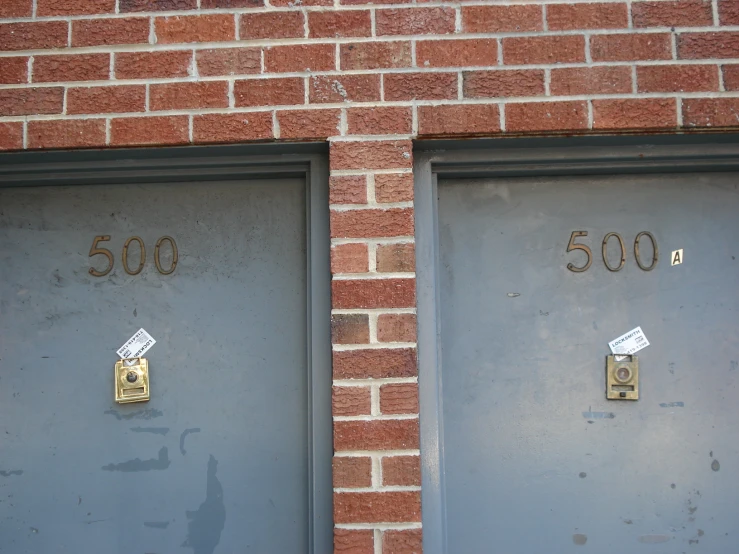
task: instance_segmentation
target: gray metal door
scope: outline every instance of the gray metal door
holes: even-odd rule
[[[311,416],[307,334],[306,185],[303,179],[218,182],[0,188],[0,552],[226,553],[301,553],[309,551],[311,515],[309,505]],[[151,375],[151,400],[147,403],[117,405],[114,401],[113,370],[117,348],[142,327],[158,341],[147,354]],[[147,251],[143,269],[135,276],[124,271],[123,246],[129,237],[139,236]],[[109,264],[105,254],[87,256],[97,235],[108,235],[111,239],[96,246],[112,251],[113,269],[103,277],[90,275],[90,266],[102,272]],[[173,273],[165,274],[172,265],[172,247],[165,239],[158,250],[161,272],[155,264],[155,244],[165,235],[176,242],[179,260]],[[139,268],[139,242],[134,239],[128,246],[128,266],[132,273]]]
[[[717,173],[445,180],[438,183],[438,213],[443,469],[448,552],[527,554],[542,552],[655,553],[699,552],[721,554],[736,551],[739,510],[739,402],[739,186],[739,174]],[[651,345],[639,352],[641,398],[637,401],[608,401],[605,397],[605,363],[609,341],[640,325]],[[625,261],[620,271],[608,271],[602,259],[601,244],[607,233],[619,233],[625,244]],[[583,268],[588,259],[582,248],[566,252],[573,230],[589,233],[573,241],[592,249],[592,265],[582,273],[568,270],[568,264]],[[641,231],[651,232],[659,249],[659,262],[648,272],[654,256],[648,235],[639,240],[642,270],[635,259],[634,240]],[[607,251],[608,264],[615,269],[621,264],[618,237],[610,236]],[[683,248],[683,264],[671,266],[671,252]]]

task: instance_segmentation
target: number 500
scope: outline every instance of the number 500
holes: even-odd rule
[[[642,271],[651,271],[657,265],[659,253],[657,244],[653,235],[649,232],[643,231],[636,236],[634,243],[634,253],[637,264]],[[619,271],[624,267],[626,259],[626,251],[623,239],[618,233],[612,232],[605,235],[602,244],[602,256],[604,264],[609,271],[615,272]],[[579,237],[585,237],[588,235],[587,231],[573,231],[567,248],[567,252],[578,250],[585,252],[587,256],[587,261],[585,265],[578,267],[571,263],[568,263],[567,267],[570,271],[577,272],[584,272],[592,265],[592,253],[589,246],[582,244],[576,244],[575,239]],[[653,259],[651,265],[647,266],[643,264],[640,257],[639,246],[641,238],[645,236],[649,237],[653,247]],[[609,240],[614,236],[619,244],[621,254],[619,266],[614,267],[609,264],[607,252]]]
[[[122,261],[123,267],[127,274],[132,275],[138,275],[142,270],[146,260],[146,249],[143,241],[139,236],[134,236],[127,239],[124,244],[122,254]],[[174,272],[178,261],[178,251],[177,246],[173,238],[169,236],[163,236],[156,242],[154,253],[154,259],[157,270],[164,275],[168,275]],[[89,252],[89,256],[102,255],[108,259],[108,265],[103,271],[99,271],[92,267],[89,268],[89,273],[94,276],[99,277],[105,276],[113,269],[114,263],[114,258],[112,252],[108,249],[98,247],[99,243],[109,241],[111,237],[108,235],[103,235],[94,237],[92,246]],[[169,242],[172,250],[172,258],[171,267],[167,270],[163,270],[160,259],[160,247],[164,241]],[[134,241],[138,243],[140,251],[140,258],[138,267],[133,270],[129,267],[128,250],[130,243]]]

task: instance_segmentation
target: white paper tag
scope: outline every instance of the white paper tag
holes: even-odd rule
[[[136,358],[143,356],[156,342],[151,335],[142,328],[141,328],[120,348],[116,351],[121,359]]]
[[[640,326],[608,343],[613,354],[633,354],[650,345]]]

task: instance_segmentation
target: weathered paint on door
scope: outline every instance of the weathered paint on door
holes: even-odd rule
[[[661,553],[696,552],[722,554],[736,550],[739,513],[739,406],[737,399],[739,380],[739,180],[736,174],[684,174],[643,176],[523,178],[439,181],[438,215],[442,358],[444,491],[448,552],[527,554],[536,552]],[[639,352],[641,398],[637,401],[608,401],[605,397],[605,363],[609,341],[640,325],[652,345]],[[661,258],[653,271],[642,271],[634,259],[633,240],[641,230],[654,234]],[[608,272],[601,257],[601,241],[611,231],[624,238],[626,259],[622,271]],[[566,252],[572,231],[589,232],[576,242],[591,246],[593,261],[587,272],[568,271],[567,263],[583,266],[587,258],[582,251]],[[648,237],[640,241],[643,265],[650,265],[653,255]],[[618,242],[614,237],[609,244],[609,265],[619,266]],[[680,248],[685,252],[683,265],[670,266],[670,253]]]
[[[0,552],[59,552],[172,553],[256,552],[308,552],[309,416],[306,329],[306,204],[304,180],[263,181],[42,187],[0,190],[0,538]],[[148,403],[119,405],[114,402],[113,368],[117,349],[142,326],[158,341],[148,354],[151,378],[151,399]],[[154,245],[164,234],[175,238],[180,260],[172,275],[160,275],[154,264]],[[127,275],[122,266],[122,246],[130,236],[140,236],[146,247],[146,262],[140,275]],[[105,268],[105,256],[87,257],[95,235],[111,235],[111,241],[99,244],[113,252],[115,267],[106,277],[91,277],[88,267]],[[135,270],[140,259],[136,242],[129,247],[129,267]],[[163,245],[160,259],[165,270],[170,266],[169,248]]]

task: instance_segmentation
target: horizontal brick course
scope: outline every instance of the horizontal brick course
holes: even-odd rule
[[[61,113],[63,106],[64,90],[60,87],[46,87],[44,88],[32,88],[0,89],[0,116],[12,116],[42,114],[52,114]]]
[[[341,134],[339,129],[341,113],[339,109],[315,109],[311,110],[288,110],[276,112],[280,128],[280,137],[287,139],[293,138],[306,139],[324,139]]]
[[[195,82],[156,84],[150,86],[150,110],[155,111],[206,108],[221,108],[228,107],[228,83],[219,81],[207,81],[205,82]]]
[[[391,349],[367,349],[333,352],[333,370],[335,379],[389,378],[394,377],[414,377],[417,373],[417,362],[415,349],[407,348],[395,348]]]
[[[661,33],[656,34],[650,33],[639,34],[595,35],[590,38],[590,48],[593,61],[599,62],[610,61],[662,60],[672,59],[671,40],[669,34]]]
[[[48,21],[44,22],[0,23],[0,51],[11,51],[41,49],[62,48],[67,46],[68,38],[68,23],[64,21]]]
[[[172,145],[185,144],[189,142],[188,121],[187,116],[159,116],[160,117],[112,118],[111,123],[111,135],[110,144],[114,146]]]
[[[199,43],[235,40],[235,21],[232,15],[218,15],[178,16],[157,17],[155,21],[155,31],[158,43],[163,44],[186,43]]]
[[[626,2],[618,2],[616,3],[594,3],[572,4],[553,4],[547,6],[547,20],[549,29],[554,31],[588,29],[603,29],[624,28],[628,27],[628,14]]]
[[[369,415],[371,411],[371,395],[369,387],[333,387],[332,398],[333,414],[337,416],[352,416]]]
[[[36,14],[41,17],[48,16],[75,16],[79,15],[110,14],[115,12],[116,4],[116,0],[36,0]]]
[[[371,472],[372,462],[370,457],[335,457],[333,460],[333,484],[335,488],[368,487],[371,485]]]
[[[401,419],[399,420],[345,421],[335,421],[334,426],[334,447],[336,451],[375,450],[406,450],[419,448],[418,419]],[[358,519],[354,521],[369,521],[364,519]],[[390,521],[379,519],[375,521]]]
[[[0,150],[19,150],[23,148],[23,123],[19,122],[10,122],[6,123],[0,122]]]
[[[424,8],[420,7],[411,10],[405,9],[378,9],[375,14],[376,24],[376,32],[378,36],[389,35],[410,35],[443,34],[453,33],[455,28],[455,12],[453,8],[443,7]]]
[[[309,37],[314,38],[362,37],[370,37],[372,32],[371,25],[371,17],[369,11],[348,11],[334,12],[329,11],[325,12],[309,12],[308,19]]]
[[[356,530],[350,529],[334,528],[334,554],[374,554],[374,533],[372,529]]]
[[[739,32],[707,32],[705,33],[688,33],[680,34],[677,40],[678,58],[685,59],[728,58],[739,58]]]
[[[198,143],[222,143],[263,140],[273,138],[273,129],[272,114],[268,112],[250,112],[250,113],[216,114],[199,115],[193,118],[193,142]]]
[[[415,306],[415,280],[411,278],[388,279],[348,280],[339,280],[332,283],[333,304],[335,308],[409,308]]]
[[[714,65],[661,65],[659,66],[649,66],[637,67],[637,84],[639,92],[686,92],[719,91],[719,74],[718,67]]]
[[[269,106],[302,104],[304,100],[304,81],[300,78],[282,78],[278,79],[254,79],[235,82],[234,89],[235,105],[239,107],[244,106]]]
[[[540,64],[576,62],[585,62],[585,41],[583,36],[573,35],[569,36],[523,37],[506,38],[502,39],[503,49],[503,59],[505,64]]]
[[[632,72],[631,67],[617,66],[615,67],[571,68],[553,69],[551,73],[550,90],[552,95],[612,94],[623,94],[632,92]]]
[[[635,27],[658,27],[663,26],[670,27],[687,26],[691,27],[700,26],[708,26],[713,24],[712,3],[704,0],[654,0],[652,1],[636,2],[632,3],[632,18]]]
[[[379,522],[420,521],[420,492],[374,492],[370,493],[346,493],[336,494],[334,498],[334,519],[336,523],[371,522]]]
[[[368,251],[368,245],[361,243],[355,244],[334,245],[331,250],[331,270],[333,274],[350,273],[364,273],[369,270]],[[364,193],[366,199],[366,187]]]
[[[411,67],[412,62],[411,45],[410,41],[397,41],[393,42],[372,42],[340,44],[340,64],[342,70],[360,70]]]
[[[348,133],[354,135],[412,134],[412,109],[408,107],[375,107],[361,108],[347,109],[347,117]]]
[[[541,6],[535,5],[518,5],[508,6],[492,5],[490,6],[476,6],[462,7],[462,29],[468,33],[526,32],[539,31],[543,30],[543,11]]]
[[[375,176],[375,198],[378,203],[405,202],[413,200],[414,189],[413,176],[411,173],[391,173],[387,174],[379,174]]]
[[[76,120],[42,121],[31,121],[28,125],[28,147],[32,149],[38,149],[98,147],[105,144],[105,121],[101,119],[78,119]]]
[[[304,36],[304,28],[305,20],[302,12],[267,12],[265,13],[246,13],[241,16],[240,21],[240,37],[242,40],[249,39],[272,38],[271,39],[294,38],[300,38]]]
[[[377,325],[377,337],[380,342],[416,342],[416,318],[415,314],[382,314],[378,316]]]
[[[158,51],[154,52],[123,52],[114,54],[114,71],[117,79],[135,79],[164,78],[187,77],[193,54],[189,51]]]
[[[601,130],[654,129],[675,128],[677,124],[676,100],[672,99],[655,99],[593,100],[594,129]]]
[[[471,66],[488,66],[497,65],[498,48],[496,39],[472,39],[468,40],[447,40],[419,41],[416,45],[416,66],[421,67],[440,67]]]
[[[0,18],[30,17],[32,14],[33,4],[33,0],[3,0],[0,4]]]
[[[79,47],[124,44],[140,44],[149,42],[150,26],[150,19],[141,17],[133,18],[100,19],[82,20],[75,20],[71,22],[71,43],[73,47]]]
[[[545,94],[545,71],[538,69],[529,70],[504,70],[482,71],[469,71],[463,72],[463,94],[465,98],[492,98],[538,96]]]
[[[412,167],[412,143],[408,140],[397,140],[395,141],[371,141],[361,142],[343,141],[331,143],[331,153],[330,164],[332,170],[353,169],[400,169]]]
[[[540,131],[549,131],[553,132],[573,130],[584,130],[588,128],[587,113],[587,107],[584,101],[569,101],[568,102],[522,103],[507,104],[505,108],[506,114],[506,130],[513,132]]]
[[[27,82],[28,76],[28,67],[29,57],[5,57],[0,60],[0,84],[18,84]]]
[[[683,118],[684,125],[688,127],[719,128],[724,127],[736,127],[739,120],[739,98],[716,98],[714,99],[685,99],[682,104]]]
[[[420,456],[388,456],[382,458],[382,471],[383,485],[388,486],[421,486],[421,469]]]
[[[67,113],[74,114],[113,113],[142,112],[146,110],[146,85],[78,87],[68,89],[67,96]]]

